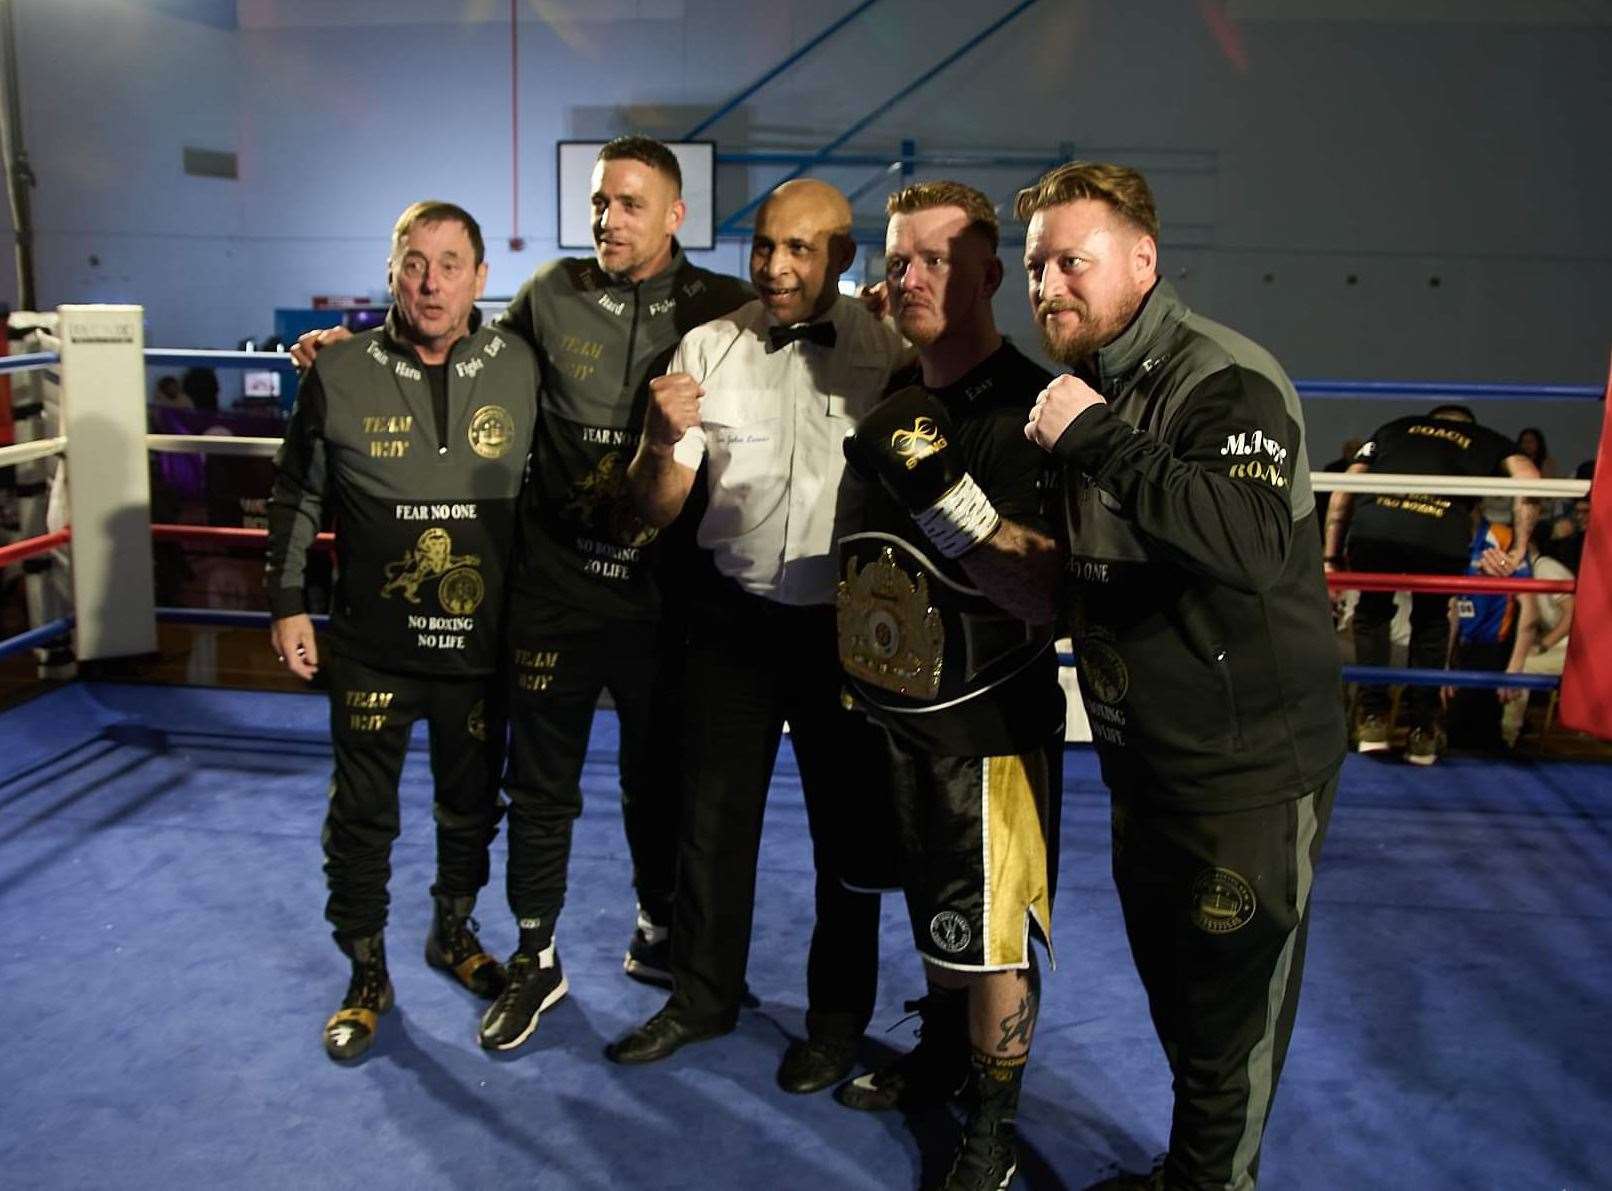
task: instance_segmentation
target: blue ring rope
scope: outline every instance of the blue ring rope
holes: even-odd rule
[[[1481,688],[1514,687],[1535,690],[1556,690],[1560,684],[1559,676],[1488,671],[1395,668],[1349,665],[1342,667],[1342,676],[1345,682],[1379,684],[1425,685]],[[1059,651],[1058,660],[1061,667],[1072,668],[1076,666],[1075,654]]]
[[[36,352],[0,357],[0,373],[18,372],[40,368],[60,361],[60,354],[52,352]]]
[[[1433,396],[1479,398],[1569,399],[1602,399],[1605,390],[1597,386],[1505,383],[1432,382],[1400,381],[1353,381],[1329,380],[1298,380],[1294,382],[1296,390],[1303,397],[1324,397]]]
[[[237,627],[266,628],[273,618],[268,611],[250,611],[190,608],[169,606],[160,606],[155,609],[156,618],[159,622],[185,624],[212,627]],[[310,617],[317,628],[328,625],[329,616],[320,614]]]
[[[75,618],[71,615],[47,623],[14,636],[0,641],[0,658],[7,657],[41,644],[55,640],[69,633],[75,625]]]

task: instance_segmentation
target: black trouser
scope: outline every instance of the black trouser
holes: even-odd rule
[[[538,930],[545,946],[565,900],[573,824],[582,809],[580,779],[600,691],[609,691],[620,725],[618,759],[623,817],[639,906],[657,926],[670,923],[678,817],[676,696],[679,689],[681,640],[665,640],[672,632],[655,621],[621,621],[586,632],[540,634],[523,631],[517,617],[509,628],[511,741],[505,787],[510,800],[508,894],[511,908],[524,927]]]
[[[1349,565],[1352,570],[1385,573],[1465,574],[1468,564],[1466,556],[1450,557],[1402,544],[1351,538],[1348,545]],[[1408,661],[1410,668],[1438,669],[1446,666],[1449,647],[1449,596],[1435,593],[1413,593]],[[1388,667],[1391,660],[1390,626],[1394,615],[1395,592],[1360,592],[1354,615],[1355,660],[1358,665]],[[1432,729],[1439,719],[1439,697],[1437,685],[1408,685],[1404,698],[1405,720],[1412,728]],[[1359,692],[1359,714],[1387,716],[1390,703],[1387,686],[1361,684]]]
[[[860,1035],[872,1016],[877,979],[879,895],[847,890],[839,878],[877,867],[849,853],[871,840],[855,826],[858,801],[870,783],[885,783],[880,735],[863,717],[842,707],[834,612],[831,607],[792,607],[747,594],[725,580],[691,610],[685,724],[684,807],[672,941],[673,1009],[690,1021],[713,1026],[730,1025],[737,1016],[748,960],[763,813],[784,723],[789,722],[813,847],[816,916],[807,961],[807,1029],[810,1034]]]
[[[1175,1097],[1165,1183],[1172,1189],[1245,1191],[1255,1186],[1263,1134],[1294,1024],[1307,938],[1311,885],[1337,788],[1337,774],[1302,798],[1250,810],[1212,814],[1173,812],[1161,803],[1168,791],[1138,789],[1113,795],[1113,868],[1135,965],[1146,989],[1153,1021],[1172,1071]]]
[[[1448,706],[1447,728],[1450,745],[1463,748],[1492,749],[1500,747],[1502,704],[1493,688],[1456,688]],[[1458,669],[1504,672],[1509,662],[1514,643],[1508,640],[1501,642],[1458,642],[1455,664]]]
[[[329,891],[326,914],[339,939],[360,938],[382,930],[387,920],[391,846],[400,831],[398,786],[413,722],[426,718],[435,794],[437,877],[431,892],[447,897],[474,896],[489,880],[489,849],[500,814],[497,796],[505,730],[502,681],[496,677],[461,679],[423,678],[379,671],[344,656],[327,656],[323,664],[330,681],[331,729],[335,767],[322,838]]]

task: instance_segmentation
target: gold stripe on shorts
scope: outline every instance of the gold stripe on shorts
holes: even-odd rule
[[[1046,844],[1027,763],[1036,765],[1045,778],[1044,759],[1038,754],[985,757],[985,927],[986,933],[983,967],[1017,967],[1029,963],[1026,915],[1033,915],[1050,945],[1051,935],[1051,901],[1049,892]]]

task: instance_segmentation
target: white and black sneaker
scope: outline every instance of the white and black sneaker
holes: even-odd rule
[[[515,1049],[525,1042],[537,1028],[540,1015],[565,996],[568,986],[554,946],[553,942],[538,954],[518,950],[507,964],[507,985],[482,1017],[479,1032],[480,1045],[485,1049],[505,1051]]]
[[[641,982],[670,990],[673,986],[670,953],[670,933],[668,928],[656,925],[640,908],[637,914],[636,928],[624,957],[623,968],[626,975]]]

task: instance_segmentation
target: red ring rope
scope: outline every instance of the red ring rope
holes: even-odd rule
[[[206,542],[261,547],[267,541],[267,530],[263,529],[179,524],[153,524],[151,528],[154,541]],[[333,533],[321,533],[315,536],[313,546],[323,549],[333,549],[335,538]]]
[[[1326,577],[1329,588],[1336,590],[1381,591],[1400,591],[1434,593],[1573,593],[1576,589],[1576,581],[1469,575],[1461,576],[1339,571],[1330,573]]]
[[[52,533],[19,541],[0,548],[0,566],[8,565],[29,558],[48,553],[69,541],[71,537],[71,528],[66,528]]]

